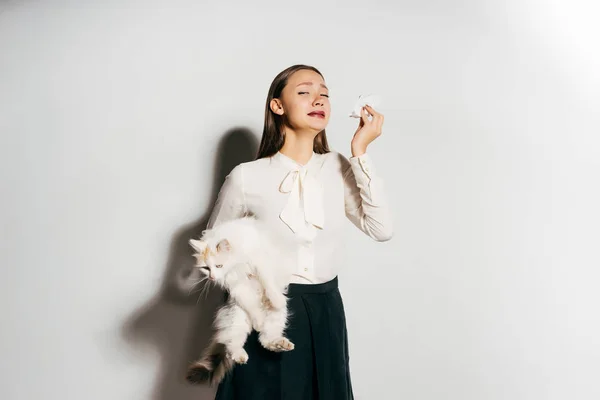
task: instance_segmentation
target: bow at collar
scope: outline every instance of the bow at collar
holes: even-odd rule
[[[289,172],[282,181],[279,188],[280,192],[285,193],[290,193],[288,200],[280,215],[280,219],[289,226],[291,230],[297,233],[306,227],[306,223],[311,224],[320,229],[323,229],[324,223],[322,200],[323,191],[320,182],[313,176],[309,172],[307,168],[303,167],[297,167]]]

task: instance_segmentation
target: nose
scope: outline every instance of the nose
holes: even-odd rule
[[[313,103],[316,107],[318,105],[322,106],[324,105],[324,101],[318,94],[316,98],[313,102]]]

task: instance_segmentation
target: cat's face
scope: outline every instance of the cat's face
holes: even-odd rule
[[[231,246],[227,239],[223,239],[214,246],[210,246],[208,242],[201,240],[197,240],[191,239],[189,242],[196,252],[194,256],[196,259],[196,265],[204,275],[206,275],[210,280],[223,285],[225,275],[229,269],[232,260],[231,253]]]

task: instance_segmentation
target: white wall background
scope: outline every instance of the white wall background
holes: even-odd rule
[[[599,242],[600,238],[600,74],[598,4],[580,1],[362,1],[334,2],[54,1],[4,1],[0,7],[0,313],[0,398],[9,400],[50,399],[212,399],[212,390],[188,385],[182,379],[186,363],[199,353],[215,299],[177,294],[172,286],[174,271],[190,263],[186,240],[202,229],[224,175],[237,163],[251,159],[261,133],[264,102],[271,79],[281,70],[297,62],[320,67],[331,90],[334,114],[328,130],[332,147],[349,156],[349,142],[357,121],[346,117],[357,94],[373,92],[383,95],[384,135],[369,148],[394,204],[396,235],[390,243],[375,243],[349,225],[347,265],[341,277],[350,330],[353,377],[356,399],[465,400],[583,400],[600,398]]]

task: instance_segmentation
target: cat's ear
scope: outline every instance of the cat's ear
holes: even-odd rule
[[[191,239],[190,238],[189,243],[193,249],[194,248],[198,253],[203,253],[205,250],[207,246],[207,244],[205,241],[199,240]]]
[[[223,239],[216,245],[217,252],[226,252],[231,250],[231,246],[229,241],[227,239]]]

